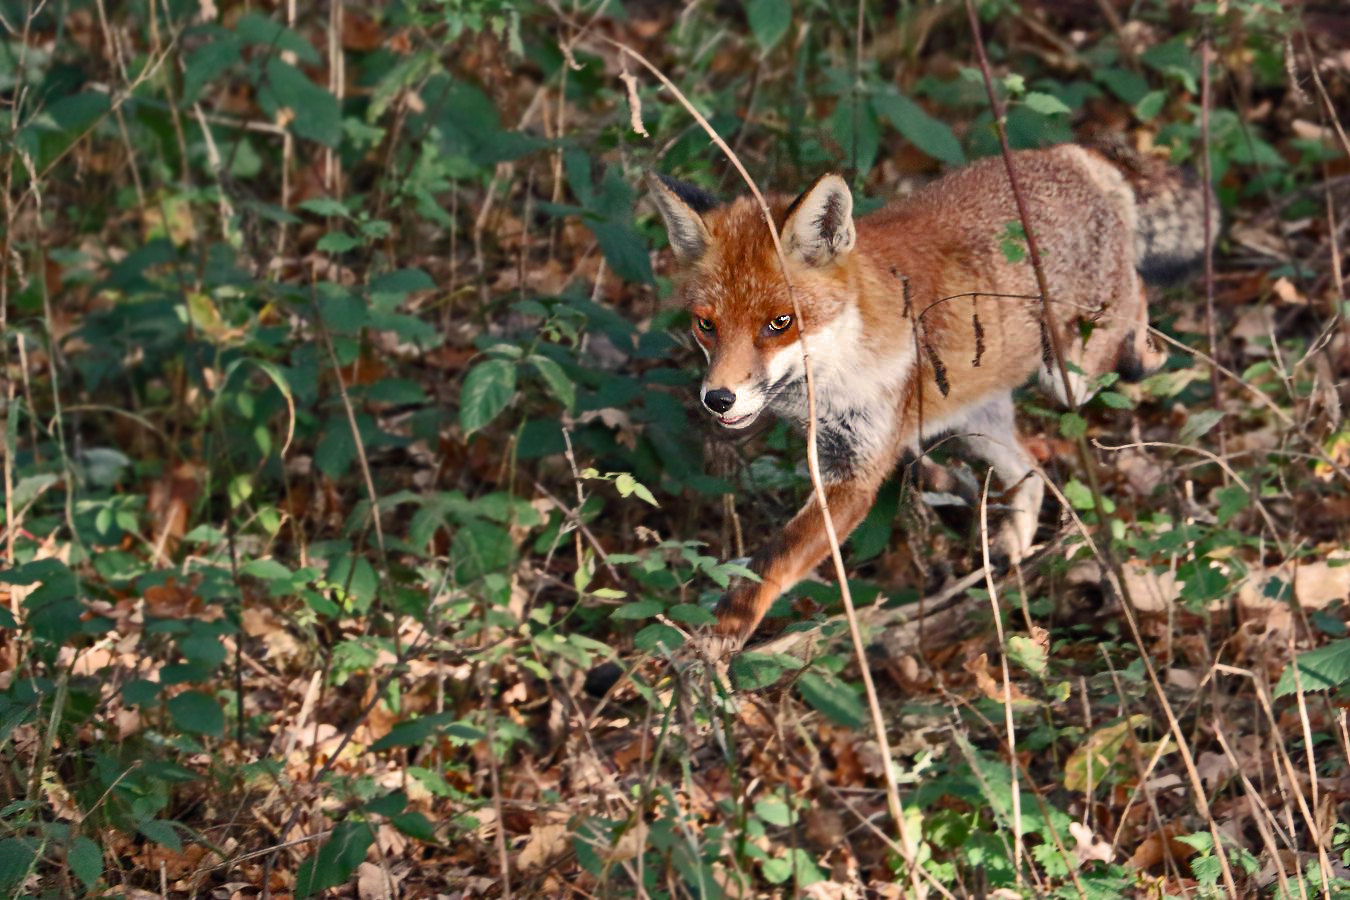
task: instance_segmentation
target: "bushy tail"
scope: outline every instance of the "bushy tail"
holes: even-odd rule
[[[1136,248],[1137,270],[1147,283],[1170,284],[1182,280],[1202,265],[1206,248],[1205,195],[1207,189],[1194,171],[1173,165],[1157,157],[1138,153],[1118,142],[1100,141],[1092,147],[1115,163],[1135,192],[1137,220]],[[1210,224],[1208,235],[1211,245],[1216,239],[1221,227],[1221,214],[1218,202],[1210,189]]]

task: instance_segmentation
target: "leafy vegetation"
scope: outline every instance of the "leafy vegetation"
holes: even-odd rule
[[[899,471],[845,550],[894,756],[881,758],[831,579],[800,585],[774,613],[781,631],[718,671],[688,645],[747,554],[808,495],[801,438],[779,422],[738,444],[712,432],[693,403],[699,360],[669,293],[660,227],[636,190],[643,169],[675,173],[726,197],[744,189],[735,171],[655,73],[670,79],[764,184],[791,191],[827,170],[847,173],[863,210],[999,146],[963,5],[766,0],[682,7],[634,1],[449,0],[352,5],[0,0],[5,200],[0,306],[5,514],[0,581],[0,814],[0,894],[25,897],[544,896],[1350,896],[1350,636],[1350,431],[1340,415],[1350,344],[1343,270],[1350,208],[1350,14],[1337,3],[981,0],[979,14],[1013,146],[1037,146],[1106,130],[1212,174],[1227,222],[1213,276],[1172,289],[1152,306],[1173,355],[1142,387],[1111,383],[1081,412],[1064,413],[1030,390],[1018,401],[1057,496],[1042,514],[1042,551],[1020,569],[983,578],[978,473],[951,459],[942,484]],[[903,822],[889,814],[883,789],[888,763],[901,790]],[[612,688],[591,677],[599,665],[622,662]],[[1005,252],[1021,255],[1025,234],[1009,222]]]

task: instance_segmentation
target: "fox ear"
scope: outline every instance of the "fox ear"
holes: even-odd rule
[[[788,255],[812,266],[823,266],[851,251],[857,238],[852,213],[852,197],[847,184],[839,175],[829,174],[820,178],[789,207],[782,231]]]
[[[717,199],[700,188],[657,173],[650,173],[647,178],[649,190],[666,224],[669,240],[678,262],[682,265],[687,265],[702,257],[710,242],[710,235],[700,214],[718,206]]]

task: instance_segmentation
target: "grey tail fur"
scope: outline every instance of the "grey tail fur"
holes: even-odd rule
[[[1186,278],[1202,265],[1206,249],[1205,196],[1209,190],[1210,222],[1208,236],[1211,246],[1217,238],[1222,222],[1218,200],[1193,170],[1176,166],[1156,157],[1140,154],[1116,142],[1100,141],[1090,147],[1112,161],[1123,174],[1135,192],[1137,221],[1136,248],[1136,269],[1147,283],[1162,285],[1173,284]]]

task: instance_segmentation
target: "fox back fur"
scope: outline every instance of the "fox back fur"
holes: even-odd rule
[[[1089,398],[1093,378],[1113,370],[1135,379],[1157,368],[1166,358],[1149,337],[1145,283],[1175,280],[1191,269],[1205,254],[1205,188],[1188,172],[1117,146],[1063,145],[1013,154],[1050,293],[1047,322],[1032,265],[1024,257],[1020,221],[1003,159],[990,158],[953,172],[914,194],[855,221],[848,186],[838,175],[825,175],[795,200],[775,196],[768,201],[788,263],[784,272],[758,204],[748,197],[722,205],[699,189],[659,176],[649,180],[677,261],[677,296],[693,317],[693,336],[709,360],[700,395],[709,412],[727,429],[746,428],[767,411],[805,425],[807,414],[802,346],[809,352],[816,400],[817,444],[829,508],[841,539],[866,517],[878,489],[903,455],[942,435],[956,435],[970,454],[988,461],[1005,488],[1011,510],[996,540],[1000,551],[1017,560],[1032,546],[1044,488],[1015,427],[1012,392],[1034,374],[1059,401],[1073,406]],[[778,536],[757,552],[750,565],[763,581],[737,586],[717,607],[718,633],[742,642],[755,629],[775,598],[811,571],[829,552],[821,511],[813,497]],[[1067,384],[1051,348],[1057,342],[1067,365]],[[787,279],[801,311],[797,320]]]

